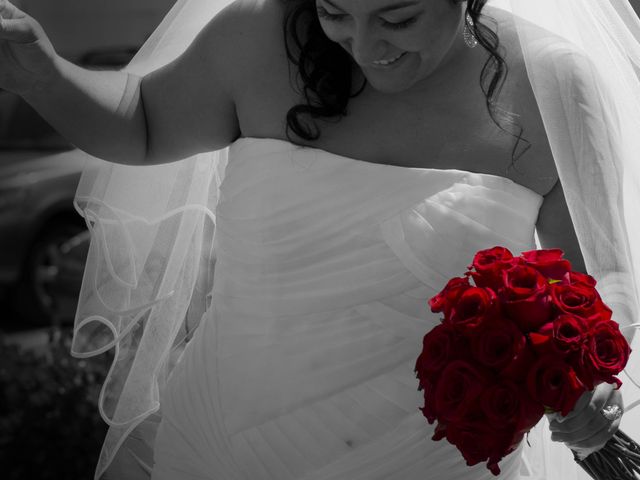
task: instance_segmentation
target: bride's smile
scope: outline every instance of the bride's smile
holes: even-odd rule
[[[464,11],[459,2],[448,0],[316,0],[317,13],[322,27],[328,38],[342,46],[354,59],[373,88],[384,93],[395,93],[409,89],[428,77],[435,71],[460,55],[468,52],[464,45],[461,33],[464,26]]]

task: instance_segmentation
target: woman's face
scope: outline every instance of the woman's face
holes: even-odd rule
[[[461,33],[463,26],[463,9],[449,0],[315,0],[320,23],[328,38],[342,46],[354,59],[373,88],[383,93],[395,93],[409,89],[427,77],[464,47]]]

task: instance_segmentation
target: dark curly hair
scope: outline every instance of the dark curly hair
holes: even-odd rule
[[[347,114],[348,101],[363,91],[366,85],[366,79],[361,86],[353,86],[354,62],[350,55],[338,44],[330,40],[325,34],[319,21],[314,0],[282,0],[285,5],[285,17],[283,26],[286,52],[290,61],[298,70],[298,77],[302,83],[301,93],[306,103],[294,106],[288,112],[286,118],[287,124],[286,133],[289,140],[293,142],[292,133],[307,141],[317,140],[320,136],[320,131],[313,120],[317,118],[332,119],[338,120]],[[492,20],[481,13],[488,0],[444,0],[454,4],[467,3],[466,9],[474,23],[469,26],[480,45],[488,52],[489,56],[480,73],[480,86],[486,98],[487,109],[492,119],[501,130],[508,131],[500,125],[502,120],[512,123],[512,115],[501,110],[496,102],[508,73],[507,65],[504,59],[499,39],[495,31],[483,22]],[[518,134],[508,132],[517,138],[512,157],[514,157],[519,142],[523,140],[521,127]]]

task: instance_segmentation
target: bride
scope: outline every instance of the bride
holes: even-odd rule
[[[535,233],[542,248],[561,248],[576,270],[591,273],[622,326],[629,326],[636,318],[638,260],[630,206],[637,198],[637,165],[627,165],[638,135],[621,119],[636,118],[637,82],[617,89],[589,49],[583,50],[550,25],[533,21],[539,9],[561,25],[579,25],[611,15],[631,32],[640,33],[640,25],[626,2],[514,2],[513,10],[479,0],[256,0],[179,2],[127,70],[116,72],[83,70],[58,56],[39,24],[8,1],[0,0],[0,87],[20,94],[77,147],[110,163],[84,174],[75,202],[93,233],[76,320],[74,355],[87,357],[115,347],[115,361],[100,398],[100,411],[110,427],[95,478],[216,479],[390,480],[492,478],[483,465],[468,467],[451,444],[430,441],[433,432],[418,409],[423,403],[412,369],[424,334],[439,322],[426,303],[450,277],[460,275],[476,251],[501,244],[516,253],[536,248]],[[584,455],[601,448],[621,424],[600,414],[605,405],[624,406],[621,392],[604,383],[582,397],[568,417],[550,416],[501,465],[501,478],[581,478],[568,448],[549,448],[549,437]]]

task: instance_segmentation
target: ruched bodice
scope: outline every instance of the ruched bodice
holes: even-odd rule
[[[241,138],[230,147],[228,164],[216,212],[215,272],[211,306],[173,375],[162,401],[164,421],[157,443],[155,479],[195,478],[265,480],[387,480],[492,478],[484,466],[467,467],[459,453],[445,441],[432,442],[432,429],[419,411],[423,398],[412,370],[425,333],[439,322],[428,308],[427,300],[441,289],[449,278],[462,274],[476,251],[501,244],[516,253],[535,248],[534,231],[542,196],[504,177],[457,170],[410,168],[370,163],[274,139]],[[516,479],[522,470],[520,450],[503,460],[501,478]]]
[[[215,293],[238,300],[236,308],[252,312],[283,314],[309,313],[326,310],[328,301],[335,308],[345,307],[407,290],[412,287],[423,289],[423,296],[440,289],[452,274],[460,274],[475,251],[496,244],[503,244],[517,251],[531,247],[541,196],[506,178],[457,170],[417,169],[370,163],[336,155],[316,149],[298,147],[280,140],[244,138],[233,144],[217,212],[217,248],[219,269],[224,275],[215,277]]]

